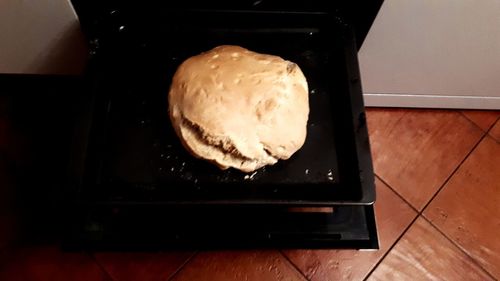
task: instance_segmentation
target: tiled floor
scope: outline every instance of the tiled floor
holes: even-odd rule
[[[367,113],[376,176],[377,201],[375,206],[381,249],[367,252],[350,250],[274,250],[150,253],[62,253],[54,246],[14,248],[5,246],[11,238],[9,214],[0,210],[0,274],[0,280],[235,280],[457,280],[499,280],[500,274],[500,111],[413,110],[372,108]],[[8,128],[0,118],[0,150]],[[10,178],[2,177],[3,162],[0,157],[0,185],[7,185]],[[0,198],[2,204],[7,201]]]

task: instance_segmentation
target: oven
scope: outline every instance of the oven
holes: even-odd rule
[[[90,46],[89,60],[85,75],[77,86],[81,93],[75,104],[75,123],[68,176],[63,203],[69,227],[65,231],[65,247],[70,248],[115,249],[127,248],[150,249],[167,248],[244,248],[253,247],[378,249],[378,243],[373,204],[376,198],[373,172],[357,56],[357,51],[381,3],[377,0],[361,6],[361,1],[339,1],[334,8],[320,1],[183,1],[174,5],[168,1],[73,1]],[[167,96],[171,79],[178,65],[185,59],[219,45],[238,45],[257,52],[278,55],[299,65],[309,84],[310,113],[307,128],[307,138],[303,147],[289,159],[247,174],[231,169],[223,171],[188,154],[182,146],[169,121]]]

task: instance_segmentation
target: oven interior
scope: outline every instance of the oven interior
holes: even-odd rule
[[[222,1],[205,4],[198,1],[189,1],[177,6],[150,3],[135,5],[127,1],[84,4],[79,1],[74,1],[89,40],[90,56],[87,70],[81,86],[84,93],[78,103],[79,107],[70,167],[71,184],[65,194],[72,227],[67,230],[67,248],[91,247],[100,248],[140,247],[194,248],[255,247],[325,248],[378,248],[374,214],[375,188],[357,58],[359,32],[346,10],[326,8],[320,1],[297,5],[280,1],[243,1],[239,4]],[[306,143],[291,159],[259,170],[251,176],[231,169],[223,171],[191,156],[185,151],[173,132],[168,115],[167,95],[171,78],[176,68],[185,58],[224,44],[240,45],[254,51],[278,55],[299,65],[307,78],[310,91],[310,113]],[[330,211],[318,211],[317,207],[328,207]]]

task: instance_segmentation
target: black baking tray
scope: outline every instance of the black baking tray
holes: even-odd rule
[[[86,143],[84,126],[88,123],[90,113],[81,105],[92,104],[88,84],[79,77],[46,76],[38,75],[0,75],[1,89],[0,96],[15,131],[28,141],[30,149],[26,151],[31,159],[28,167],[12,166],[16,180],[16,197],[23,214],[23,223],[33,239],[53,239],[62,235],[64,250],[138,250],[183,249],[260,248],[339,248],[378,249],[377,236],[372,205],[347,205],[316,209],[293,208],[277,205],[256,206],[238,205],[183,205],[161,204],[136,200],[126,204],[88,200],[84,202],[79,198],[78,185],[79,173],[82,153],[72,153],[71,140],[72,136],[82,144]],[[73,154],[72,165],[67,166],[69,154]],[[70,177],[64,177],[69,167]]]
[[[288,205],[371,205],[375,198],[373,173],[360,82],[355,34],[351,26],[333,12],[306,12],[187,9],[154,10],[153,16],[149,8],[144,16],[137,10],[128,15],[127,10],[112,11],[102,24],[100,37],[93,42],[93,57],[87,72],[87,83],[92,96],[89,100],[85,134],[78,137],[80,148],[74,158],[83,160],[83,164],[78,164],[81,183],[77,190],[82,201],[109,202],[115,204],[150,203],[175,204]],[[223,44],[239,45],[258,52],[278,55],[299,65],[307,78],[310,90],[310,113],[305,144],[292,158],[248,174],[231,169],[223,171],[210,164],[190,156],[182,146],[171,127],[168,115],[167,93],[172,76],[177,67],[184,59]],[[197,19],[196,23],[184,19]]]

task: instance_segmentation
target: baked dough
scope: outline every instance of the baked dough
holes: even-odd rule
[[[232,167],[248,173],[265,166],[274,164],[280,159],[288,159],[305,143],[306,129],[309,111],[308,90],[307,82],[301,70],[296,64],[276,56],[257,53],[238,46],[225,45],[189,58],[180,65],[173,77],[168,97],[170,118],[176,133],[187,150],[195,156],[213,162],[223,169]]]

